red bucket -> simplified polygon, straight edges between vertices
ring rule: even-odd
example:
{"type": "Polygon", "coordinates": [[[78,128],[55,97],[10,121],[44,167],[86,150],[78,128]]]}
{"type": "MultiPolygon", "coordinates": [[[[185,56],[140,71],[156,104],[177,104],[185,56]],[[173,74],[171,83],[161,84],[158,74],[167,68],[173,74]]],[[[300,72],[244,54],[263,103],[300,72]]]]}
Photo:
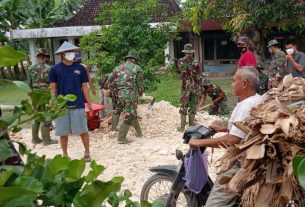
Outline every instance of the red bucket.
{"type": "Polygon", "coordinates": [[[99,117],[99,111],[104,108],[105,108],[104,105],[100,104],[91,103],[92,110],[92,114],[90,116],[90,112],[88,108],[88,104],[86,102],[85,105],[85,110],[87,117],[88,122],[88,126],[89,130],[93,130],[99,128],[100,126],[101,121],[99,117]]]}

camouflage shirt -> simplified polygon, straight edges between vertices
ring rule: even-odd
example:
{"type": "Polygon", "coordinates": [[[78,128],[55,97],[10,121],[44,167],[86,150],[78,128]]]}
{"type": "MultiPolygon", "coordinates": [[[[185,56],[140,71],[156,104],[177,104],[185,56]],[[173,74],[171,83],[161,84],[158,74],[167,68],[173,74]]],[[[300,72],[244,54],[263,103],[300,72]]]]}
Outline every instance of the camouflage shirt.
{"type": "Polygon", "coordinates": [[[277,53],[273,54],[271,61],[271,64],[269,68],[269,77],[270,81],[276,79],[281,79],[287,74],[287,70],[285,65],[286,63],[286,55],[283,51],[279,50],[277,53]]]}
{"type": "Polygon", "coordinates": [[[49,87],[48,79],[48,75],[50,68],[50,66],[46,64],[45,65],[41,65],[36,63],[36,64],[31,65],[27,71],[27,75],[28,81],[32,88],[35,89],[48,89],[49,87]]]}
{"type": "Polygon", "coordinates": [[[128,98],[135,99],[139,96],[137,95],[142,95],[144,91],[143,72],[140,66],[139,66],[128,61],[125,62],[127,63],[124,63],[116,67],[110,76],[107,81],[109,89],[113,92],[117,93],[119,97],[124,98],[128,98]]]}
{"type": "MultiPolygon", "coordinates": [[[[212,86],[212,89],[204,91],[203,94],[208,95],[210,97],[211,97],[212,100],[214,100],[218,98],[220,94],[221,93],[223,92],[221,88],[218,86],[214,84],[210,85],[212,86]]],[[[226,100],[226,96],[224,95],[225,97],[221,100],[219,101],[224,101],[226,100]]]]}
{"type": "Polygon", "coordinates": [[[191,60],[186,56],[184,57],[179,59],[178,62],[178,66],[179,68],[182,81],[182,88],[183,92],[184,90],[192,92],[199,95],[200,91],[201,75],[201,71],[199,66],[199,62],[197,60],[193,59],[191,60]]]}

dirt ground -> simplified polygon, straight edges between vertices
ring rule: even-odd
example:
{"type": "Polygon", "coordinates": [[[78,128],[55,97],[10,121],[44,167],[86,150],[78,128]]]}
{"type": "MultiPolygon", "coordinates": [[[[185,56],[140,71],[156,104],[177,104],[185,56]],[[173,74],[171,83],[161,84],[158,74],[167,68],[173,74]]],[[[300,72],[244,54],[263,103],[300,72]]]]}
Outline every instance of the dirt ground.
{"type": "MultiPolygon", "coordinates": [[[[108,128],[104,126],[90,133],[90,147],[92,159],[96,160],[98,164],[104,165],[107,168],[99,178],[103,180],[108,180],[115,176],[123,176],[125,179],[123,183],[122,189],[129,189],[133,194],[133,200],[139,200],[141,189],[144,183],[152,174],[149,170],[150,167],[166,164],[171,164],[175,165],[179,162],[175,156],[175,150],[180,149],[185,153],[188,149],[188,145],[182,143],[182,134],[175,129],[179,126],[180,121],[178,109],[167,102],[166,101],[156,102],[152,109],[148,109],[147,105],[140,105],[138,109],[138,114],[141,118],[140,123],[144,136],[141,138],[136,138],[133,129],[129,131],[128,138],[134,141],[129,144],[121,145],[116,143],[117,133],[108,132],[108,128]]],[[[48,157],[52,157],[57,154],[61,154],[61,150],[59,144],[47,146],[40,145],[31,145],[31,133],[30,129],[25,129],[16,135],[12,134],[13,138],[24,143],[29,147],[40,155],[45,155],[48,157]]],[[[79,136],[70,136],[68,151],[70,158],[79,159],[83,157],[83,147],[79,136]]],[[[207,112],[200,112],[196,115],[197,123],[207,126],[214,122],[226,122],[227,118],[207,115],[207,112]]],[[[221,149],[215,149],[212,157],[211,149],[208,149],[209,161],[214,160],[210,163],[209,174],[215,180],[215,175],[214,162],[225,152],[221,149]]],[[[55,139],[54,133],[52,130],[52,138],[55,139]]],[[[213,137],[221,136],[220,132],[213,137]]],[[[89,163],[86,167],[89,168],[89,163]]]]}

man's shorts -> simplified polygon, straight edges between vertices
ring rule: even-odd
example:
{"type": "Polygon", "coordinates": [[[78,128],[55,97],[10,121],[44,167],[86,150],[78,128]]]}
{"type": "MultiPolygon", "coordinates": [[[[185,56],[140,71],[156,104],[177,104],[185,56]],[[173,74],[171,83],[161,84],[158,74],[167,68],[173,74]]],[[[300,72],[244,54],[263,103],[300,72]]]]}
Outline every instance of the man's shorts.
{"type": "Polygon", "coordinates": [[[57,118],[55,121],[56,124],[55,131],[56,136],[65,136],[71,134],[75,135],[79,135],[88,132],[87,119],[87,118],[84,107],[80,109],[68,109],[67,113],[63,116],[57,118]]]}

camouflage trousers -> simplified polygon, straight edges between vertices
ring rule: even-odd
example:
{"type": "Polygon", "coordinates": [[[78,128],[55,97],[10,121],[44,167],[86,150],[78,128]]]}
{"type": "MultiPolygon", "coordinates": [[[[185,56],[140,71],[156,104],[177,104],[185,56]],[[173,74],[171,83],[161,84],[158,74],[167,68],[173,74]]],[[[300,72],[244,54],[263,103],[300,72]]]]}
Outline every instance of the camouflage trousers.
{"type": "Polygon", "coordinates": [[[119,99],[118,97],[118,102],[115,108],[115,110],[114,114],[120,115],[123,111],[125,112],[124,119],[123,118],[124,123],[128,125],[132,125],[133,120],[136,120],[137,118],[137,100],[135,99],[128,98],[124,98],[120,97],[119,99]]]}
{"type": "Polygon", "coordinates": [[[199,96],[198,95],[188,91],[182,91],[180,98],[180,106],[179,113],[183,115],[192,114],[196,114],[196,108],[198,104],[199,100],[199,96]]]}
{"type": "Polygon", "coordinates": [[[210,107],[208,111],[209,115],[225,115],[229,114],[229,109],[225,100],[221,101],[217,103],[210,107]]]}

